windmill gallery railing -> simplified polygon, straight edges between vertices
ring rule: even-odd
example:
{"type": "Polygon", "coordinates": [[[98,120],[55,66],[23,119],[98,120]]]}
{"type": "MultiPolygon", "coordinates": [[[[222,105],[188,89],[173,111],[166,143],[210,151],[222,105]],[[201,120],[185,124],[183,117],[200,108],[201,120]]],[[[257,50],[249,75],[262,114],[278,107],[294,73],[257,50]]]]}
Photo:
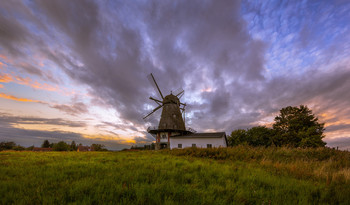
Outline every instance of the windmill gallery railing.
{"type": "MultiPolygon", "coordinates": [[[[147,132],[150,132],[152,130],[158,130],[158,126],[152,126],[147,128],[147,132]]],[[[186,131],[193,133],[196,133],[197,131],[189,127],[185,129],[187,130],[186,131]]]]}

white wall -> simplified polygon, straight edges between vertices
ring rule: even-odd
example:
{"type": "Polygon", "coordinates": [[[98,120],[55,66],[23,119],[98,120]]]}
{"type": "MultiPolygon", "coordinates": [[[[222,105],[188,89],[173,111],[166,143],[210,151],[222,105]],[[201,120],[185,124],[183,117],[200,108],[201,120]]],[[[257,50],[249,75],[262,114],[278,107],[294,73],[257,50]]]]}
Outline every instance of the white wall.
{"type": "Polygon", "coordinates": [[[160,142],[163,143],[167,143],[168,141],[168,132],[161,132],[160,135],[160,142]],[[162,138],[163,135],[167,136],[164,138],[162,138]]]}
{"type": "Polygon", "coordinates": [[[192,147],[192,144],[196,144],[196,147],[199,148],[207,148],[207,144],[212,144],[212,147],[226,147],[226,142],[224,137],[220,138],[186,138],[174,137],[170,137],[170,149],[177,148],[178,148],[178,144],[182,144],[182,148],[191,147],[192,147]]]}

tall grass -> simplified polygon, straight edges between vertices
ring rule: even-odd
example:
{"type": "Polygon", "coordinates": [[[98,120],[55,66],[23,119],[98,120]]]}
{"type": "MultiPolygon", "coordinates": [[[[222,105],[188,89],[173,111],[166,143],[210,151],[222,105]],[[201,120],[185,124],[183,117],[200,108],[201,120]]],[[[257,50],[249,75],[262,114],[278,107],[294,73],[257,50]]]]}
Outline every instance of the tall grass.
{"type": "Polygon", "coordinates": [[[327,183],[345,183],[343,182],[350,183],[350,152],[337,150],[329,148],[312,148],[304,149],[281,147],[283,148],[269,147],[268,148],[262,147],[238,146],[231,148],[223,148],[201,149],[192,148],[188,149],[165,150],[161,151],[163,152],[178,156],[196,157],[223,160],[249,162],[276,172],[282,172],[300,179],[306,179],[313,178],[316,180],[322,179],[327,181],[327,183]]]}
{"type": "MultiPolygon", "coordinates": [[[[156,152],[152,151],[132,152],[54,152],[46,153],[24,152],[0,152],[0,204],[65,204],[69,203],[78,204],[228,204],[232,203],[247,204],[308,204],[331,203],[350,204],[350,196],[342,192],[349,190],[348,182],[333,179],[327,185],[327,181],[318,179],[316,174],[311,179],[306,177],[297,177],[293,174],[289,175],[283,167],[291,162],[307,161],[311,163],[317,155],[310,154],[311,158],[307,159],[300,154],[298,161],[289,155],[299,155],[293,151],[287,150],[274,150],[279,157],[273,158],[273,153],[264,157],[259,156],[264,151],[258,149],[238,147],[237,149],[215,149],[205,150],[196,149],[156,152]],[[276,166],[277,161],[281,167],[276,166]],[[237,153],[233,158],[232,153],[237,153]],[[237,154],[241,152],[241,158],[237,154]]],[[[333,155],[319,161],[331,163],[330,159],[337,160],[333,155]]],[[[324,169],[336,169],[335,164],[331,165],[326,164],[324,169]]],[[[346,166],[340,163],[341,168],[346,166]]]]}

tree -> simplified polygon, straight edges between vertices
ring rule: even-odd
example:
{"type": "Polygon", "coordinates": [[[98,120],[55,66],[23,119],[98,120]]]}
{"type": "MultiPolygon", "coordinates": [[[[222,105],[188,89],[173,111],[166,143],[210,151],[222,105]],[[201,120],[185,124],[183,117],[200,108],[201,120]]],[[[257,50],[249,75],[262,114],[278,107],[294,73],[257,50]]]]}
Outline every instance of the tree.
{"type": "Polygon", "coordinates": [[[257,126],[246,130],[242,129],[234,130],[228,138],[228,144],[229,146],[233,146],[241,144],[244,144],[252,146],[270,146],[272,143],[273,134],[274,134],[273,130],[268,128],[264,126],[257,126]]]}
{"type": "Polygon", "coordinates": [[[256,126],[258,127],[253,127],[246,132],[246,140],[249,145],[254,146],[264,146],[266,147],[271,145],[272,143],[273,134],[273,130],[268,128],[264,126],[256,126]]]}
{"type": "Polygon", "coordinates": [[[16,145],[16,143],[14,142],[1,142],[0,145],[0,151],[5,150],[9,150],[13,149],[16,145]]]}
{"type": "Polygon", "coordinates": [[[70,147],[67,143],[63,142],[65,141],[62,141],[58,142],[59,143],[53,145],[53,150],[56,151],[67,151],[71,148],[70,147]]]}
{"type": "Polygon", "coordinates": [[[238,129],[233,131],[232,132],[230,136],[229,136],[227,140],[228,140],[228,145],[231,146],[235,146],[241,144],[243,144],[243,142],[246,142],[246,134],[247,136],[246,130],[242,129],[238,129]]]}
{"type": "Polygon", "coordinates": [[[317,118],[307,106],[301,105],[298,107],[293,107],[289,106],[281,109],[279,115],[275,117],[273,128],[276,132],[276,134],[273,139],[273,143],[278,146],[286,145],[296,147],[323,147],[326,143],[321,140],[324,138],[323,132],[324,130],[324,123],[319,123],[317,118]]]}
{"type": "Polygon", "coordinates": [[[24,147],[20,145],[17,145],[13,147],[13,150],[17,151],[21,151],[25,150],[25,147],[24,147]]]}
{"type": "Polygon", "coordinates": [[[49,148],[50,146],[50,142],[48,140],[44,140],[43,144],[40,146],[43,148],[49,148]]]}
{"type": "Polygon", "coordinates": [[[77,146],[75,142],[76,141],[72,141],[70,147],[70,148],[72,151],[76,151],[77,150],[77,146]]]}
{"type": "Polygon", "coordinates": [[[99,144],[92,144],[91,146],[91,150],[94,151],[107,151],[107,148],[106,150],[105,145],[99,144]]]}

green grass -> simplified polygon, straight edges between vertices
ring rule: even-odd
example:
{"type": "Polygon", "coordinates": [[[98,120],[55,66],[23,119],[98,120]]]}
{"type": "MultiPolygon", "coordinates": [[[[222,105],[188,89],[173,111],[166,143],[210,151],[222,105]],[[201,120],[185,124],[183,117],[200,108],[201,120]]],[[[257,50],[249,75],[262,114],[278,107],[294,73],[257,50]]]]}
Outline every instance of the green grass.
{"type": "MultiPolygon", "coordinates": [[[[314,160],[320,154],[312,154],[308,155],[297,150],[279,149],[273,151],[269,149],[242,147],[227,149],[193,150],[125,152],[50,152],[46,153],[34,152],[0,152],[0,204],[7,204],[150,204],[323,204],[350,204],[350,184],[345,171],[344,178],[328,179],[336,169],[347,169],[348,165],[340,159],[341,163],[336,166],[330,162],[343,155],[345,161],[349,153],[337,152],[318,160],[314,160]],[[291,171],[291,164],[295,166],[299,163],[318,169],[319,164],[324,164],[324,170],[331,170],[329,177],[314,173],[305,177],[299,175],[297,171],[291,171]],[[202,154],[207,151],[207,155],[202,154]]],[[[299,167],[300,170],[309,170],[309,168],[299,167]]]]}

